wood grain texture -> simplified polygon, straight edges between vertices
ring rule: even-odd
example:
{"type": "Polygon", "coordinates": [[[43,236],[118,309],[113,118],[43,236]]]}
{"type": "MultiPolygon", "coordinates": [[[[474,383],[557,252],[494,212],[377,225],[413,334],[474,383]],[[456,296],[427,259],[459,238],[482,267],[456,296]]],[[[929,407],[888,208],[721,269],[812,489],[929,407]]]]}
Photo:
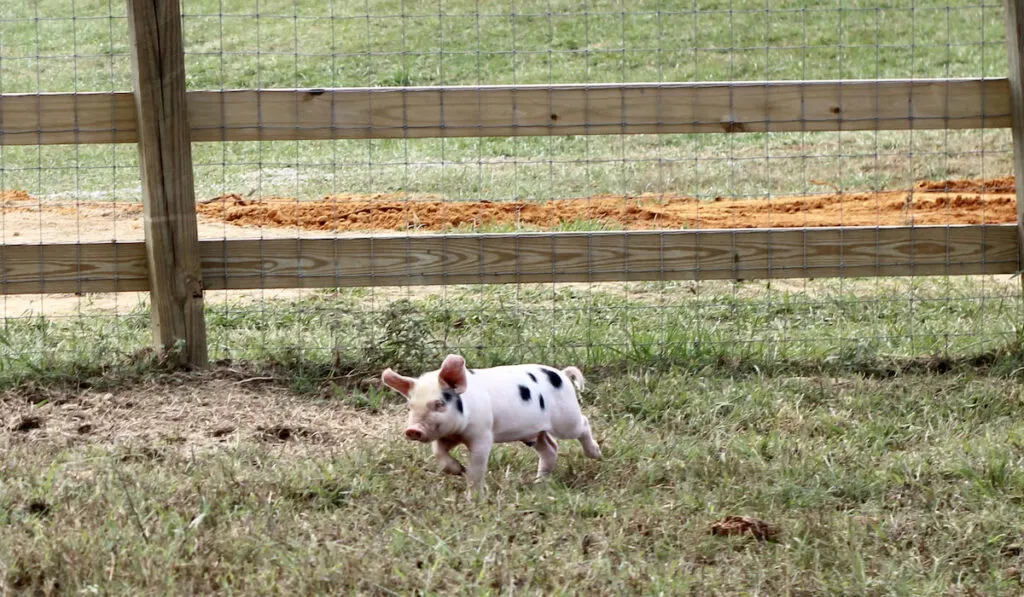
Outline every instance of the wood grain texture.
{"type": "MultiPolygon", "coordinates": [[[[204,280],[208,289],[293,288],[503,283],[669,280],[750,280],[754,279],[997,274],[1016,272],[1018,228],[1016,224],[955,226],[620,232],[386,236],[301,239],[205,240],[200,242],[204,280]]],[[[148,291],[148,268],[144,243],[90,243],[0,246],[0,293],[148,291]]]]}
{"type": "MultiPolygon", "coordinates": [[[[1017,223],[1021,231],[1020,239],[1024,239],[1024,70],[1024,8],[1024,0],[1005,0],[1007,43],[1008,48],[1010,105],[1012,117],[1011,121],[1014,157],[1014,169],[1016,176],[1017,213],[1017,223]]],[[[1020,261],[1024,265],[1024,241],[1019,247],[1020,261]]],[[[1020,279],[1024,286],[1024,276],[1020,279]]]]}
{"type": "Polygon", "coordinates": [[[117,92],[113,93],[76,93],[0,94],[0,145],[44,145],[57,144],[128,143],[137,141],[137,119],[132,93],[117,92]]]}
{"type": "Polygon", "coordinates": [[[349,238],[203,241],[202,245],[204,280],[210,289],[323,287],[607,281],[802,278],[986,274],[1010,273],[1017,270],[1016,225],[985,226],[732,230],[641,232],[551,233],[463,235],[384,236],[349,238]]]}
{"type": "Polygon", "coordinates": [[[1007,82],[1003,80],[961,80],[923,80],[694,83],[493,87],[427,87],[392,89],[288,90],[197,92],[189,97],[194,141],[372,138],[515,136],[728,132],[940,129],[1010,126],[1007,82]]]}
{"type": "Polygon", "coordinates": [[[187,109],[179,0],[128,0],[128,19],[132,45],[132,64],[142,180],[147,261],[149,266],[152,322],[155,342],[158,347],[169,350],[184,342],[184,349],[179,353],[186,364],[202,367],[208,363],[203,303],[203,287],[200,262],[190,137],[187,109]]]}
{"type": "MultiPolygon", "coordinates": [[[[1005,128],[1011,125],[1009,82],[1005,79],[692,83],[604,85],[365,88],[322,90],[272,90],[198,91],[187,93],[192,141],[223,141],[574,135],[659,133],[710,133],[731,132],[1005,128]]],[[[138,140],[131,94],[0,94],[0,141],[2,145],[132,142],[138,140]]]]}
{"type": "Polygon", "coordinates": [[[29,245],[0,245],[0,266],[4,275],[0,281],[0,291],[4,294],[24,294],[144,291],[149,289],[149,270],[144,242],[127,243],[101,243],[29,245]]]}

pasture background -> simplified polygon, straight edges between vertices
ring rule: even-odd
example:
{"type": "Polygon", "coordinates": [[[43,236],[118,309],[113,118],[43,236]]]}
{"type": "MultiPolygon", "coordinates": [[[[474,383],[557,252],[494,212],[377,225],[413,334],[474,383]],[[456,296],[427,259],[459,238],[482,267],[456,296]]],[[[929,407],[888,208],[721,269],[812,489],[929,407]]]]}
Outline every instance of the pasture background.
{"type": "MultiPolygon", "coordinates": [[[[136,295],[5,297],[0,342],[0,420],[0,588],[6,592],[247,592],[702,594],[1018,594],[1024,550],[1022,537],[1020,280],[974,277],[720,283],[563,284],[329,291],[210,293],[207,319],[214,370],[206,373],[169,372],[149,351],[148,305],[136,295]],[[499,448],[491,459],[488,500],[471,509],[462,498],[462,481],[434,473],[424,448],[399,441],[402,404],[371,381],[385,365],[411,372],[434,366],[447,351],[461,351],[475,367],[526,360],[579,365],[592,383],[581,399],[607,455],[601,463],[588,462],[568,443],[551,484],[527,485],[535,456],[523,446],[499,448]],[[708,524],[728,514],[751,514],[780,525],[778,544],[707,536],[708,524]]],[[[448,2],[427,7],[396,2],[336,3],[183,1],[189,89],[470,84],[1005,76],[1002,5],[964,2],[788,2],[518,3],[448,2]]],[[[229,193],[308,200],[355,193],[502,201],[651,193],[769,198],[782,194],[910,188],[919,179],[995,177],[1012,173],[1009,130],[973,130],[194,144],[198,199],[229,193]]],[[[26,190],[30,203],[5,202],[0,223],[6,242],[141,237],[136,147],[111,145],[1,148],[0,190],[26,190]]],[[[0,92],[127,90],[131,87],[124,6],[114,2],[49,2],[0,5],[0,92]]],[[[301,230],[242,229],[206,221],[203,237],[303,235],[301,230]]],[[[589,231],[601,225],[583,219],[569,226],[589,231]]]]}

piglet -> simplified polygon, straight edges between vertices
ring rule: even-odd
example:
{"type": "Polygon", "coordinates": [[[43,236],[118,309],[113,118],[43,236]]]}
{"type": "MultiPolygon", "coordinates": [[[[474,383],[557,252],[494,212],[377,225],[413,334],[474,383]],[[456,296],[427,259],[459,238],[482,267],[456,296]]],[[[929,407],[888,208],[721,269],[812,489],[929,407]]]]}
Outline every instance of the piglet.
{"type": "Polygon", "coordinates": [[[538,480],[550,474],[556,464],[558,445],[554,438],[579,440],[585,455],[595,459],[601,458],[601,450],[593,438],[588,420],[581,412],[573,383],[582,390],[584,379],[578,367],[568,367],[560,371],[550,367],[534,364],[506,366],[475,370],[467,368],[463,356],[447,355],[439,369],[425,373],[417,378],[401,376],[388,367],[382,374],[383,383],[406,397],[409,413],[405,437],[409,440],[432,444],[434,454],[445,472],[457,475],[467,473],[469,489],[482,489],[490,451],[495,443],[522,442],[534,448],[540,457],[537,473],[538,480]],[[461,443],[469,449],[468,471],[449,452],[461,443]]]}

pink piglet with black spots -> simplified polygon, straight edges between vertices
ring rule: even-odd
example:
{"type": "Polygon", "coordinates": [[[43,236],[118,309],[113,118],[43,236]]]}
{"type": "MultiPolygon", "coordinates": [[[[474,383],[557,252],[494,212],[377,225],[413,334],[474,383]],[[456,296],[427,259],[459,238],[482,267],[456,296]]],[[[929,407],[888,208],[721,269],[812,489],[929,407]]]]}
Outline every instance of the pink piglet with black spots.
{"type": "Polygon", "coordinates": [[[588,420],[581,412],[574,385],[583,390],[584,378],[578,367],[570,367],[560,370],[537,364],[503,366],[476,370],[467,368],[463,357],[454,354],[446,356],[439,370],[427,372],[416,378],[401,376],[388,367],[382,374],[383,383],[406,397],[409,411],[405,437],[409,440],[432,444],[434,454],[444,471],[453,474],[467,474],[470,491],[484,488],[484,478],[491,449],[495,443],[522,442],[536,449],[540,458],[537,473],[538,480],[550,474],[555,467],[558,451],[556,439],[574,439],[579,441],[586,457],[601,459],[601,450],[593,438],[588,420]],[[464,468],[449,452],[460,444],[465,444],[469,451],[468,467],[464,468]]]}

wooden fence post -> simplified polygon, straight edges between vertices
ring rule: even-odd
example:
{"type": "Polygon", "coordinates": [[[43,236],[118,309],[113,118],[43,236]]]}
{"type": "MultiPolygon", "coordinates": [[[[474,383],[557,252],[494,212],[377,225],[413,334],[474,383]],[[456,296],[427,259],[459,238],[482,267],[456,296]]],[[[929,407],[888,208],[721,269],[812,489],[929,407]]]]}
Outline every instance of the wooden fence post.
{"type": "Polygon", "coordinates": [[[127,0],[135,103],[138,126],[138,142],[144,205],[146,249],[149,272],[154,343],[162,350],[179,349],[182,364],[202,367],[208,363],[203,307],[204,301],[195,204],[190,132],[186,99],[183,44],[179,0],[127,0]]]}
{"type": "MultiPolygon", "coordinates": [[[[1014,168],[1016,184],[1018,240],[1018,274],[1024,266],[1024,72],[1022,72],[1024,53],[1024,0],[1005,0],[1005,18],[1007,37],[1012,123],[1012,133],[1014,156],[1014,168]]],[[[1020,281],[1024,286],[1024,275],[1020,281]]]]}

